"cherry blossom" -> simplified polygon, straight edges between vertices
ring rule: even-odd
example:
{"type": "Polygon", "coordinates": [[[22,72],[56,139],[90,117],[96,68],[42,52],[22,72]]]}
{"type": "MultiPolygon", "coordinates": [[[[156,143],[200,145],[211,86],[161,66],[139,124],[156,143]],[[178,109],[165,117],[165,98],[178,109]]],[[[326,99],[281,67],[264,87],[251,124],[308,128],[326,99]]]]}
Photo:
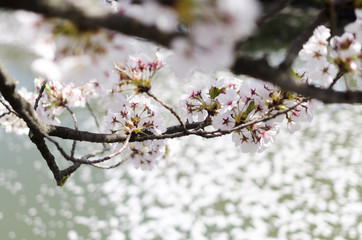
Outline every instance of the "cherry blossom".
{"type": "Polygon", "coordinates": [[[228,111],[232,109],[236,104],[239,99],[239,97],[236,91],[237,90],[232,89],[229,89],[225,90],[224,94],[220,94],[220,95],[218,98],[219,103],[224,106],[226,107],[222,108],[225,110],[223,111],[228,111]]]}
{"type": "Polygon", "coordinates": [[[126,99],[122,96],[119,96],[115,102],[110,106],[108,114],[106,118],[107,127],[107,131],[113,133],[141,133],[145,134],[149,131],[156,134],[162,134],[166,129],[163,124],[163,120],[162,116],[158,113],[157,108],[151,104],[150,99],[146,98],[142,96],[133,95],[126,99]]]}
{"type": "Polygon", "coordinates": [[[315,83],[317,83],[321,86],[326,88],[327,87],[332,83],[338,72],[338,70],[337,66],[328,62],[325,62],[323,66],[321,63],[321,65],[312,71],[308,72],[309,79],[315,83]]]}
{"type": "Polygon", "coordinates": [[[192,89],[190,94],[184,95],[181,101],[181,110],[182,116],[190,122],[195,120],[204,121],[207,117],[211,118],[213,128],[222,131],[235,129],[232,138],[236,146],[241,146],[243,152],[260,152],[271,145],[275,136],[279,130],[279,126],[284,119],[288,119],[288,126],[294,126],[293,130],[297,130],[297,123],[310,118],[304,117],[311,114],[308,103],[303,103],[304,99],[292,93],[287,93],[269,84],[254,80],[252,81],[242,81],[237,78],[227,77],[223,79],[222,75],[217,79],[211,79],[208,83],[206,88],[192,89]],[[274,114],[278,115],[267,121],[253,123],[252,122],[274,114]],[[278,114],[278,112],[289,108],[294,109],[286,114],[278,114]],[[239,129],[237,127],[251,122],[249,126],[239,129]],[[290,115],[290,112],[299,114],[290,115]]]}
{"type": "Polygon", "coordinates": [[[149,141],[130,143],[129,148],[127,148],[124,158],[129,158],[129,161],[133,163],[136,168],[140,168],[143,170],[152,170],[155,166],[157,164],[157,160],[163,156],[165,152],[165,141],[161,140],[152,140],[154,141],[149,141]]]}
{"type": "Polygon", "coordinates": [[[234,116],[232,112],[228,111],[228,112],[218,114],[217,116],[213,117],[212,125],[215,129],[228,130],[229,130],[236,126],[234,125],[236,124],[234,116]]]}
{"type": "MultiPolygon", "coordinates": [[[[9,105],[3,105],[7,103],[1,96],[0,101],[0,125],[5,128],[6,133],[7,132],[14,132],[19,135],[24,134],[28,134],[29,130],[25,122],[15,114],[9,105]]],[[[30,92],[25,88],[20,88],[18,92],[26,101],[30,102],[34,102],[35,98],[34,94],[30,92]]]]}
{"type": "Polygon", "coordinates": [[[36,78],[34,81],[35,87],[37,92],[33,94],[36,96],[45,83],[45,87],[39,102],[38,108],[36,110],[39,115],[44,122],[54,124],[60,124],[60,121],[58,117],[60,115],[64,112],[67,107],[85,107],[85,102],[87,97],[95,94],[96,89],[97,85],[95,84],[89,83],[83,86],[75,87],[72,83],[68,84],[61,83],[56,81],[46,81],[41,78],[36,78]]]}
{"type": "Polygon", "coordinates": [[[151,88],[151,84],[153,79],[155,75],[164,65],[163,61],[159,57],[159,55],[156,55],[156,59],[152,60],[146,55],[140,56],[130,56],[126,63],[119,63],[114,66],[116,70],[119,78],[116,83],[116,91],[123,91],[122,87],[131,85],[134,89],[135,93],[148,92],[151,88]]]}
{"type": "Polygon", "coordinates": [[[357,75],[362,71],[357,67],[361,65],[361,59],[362,51],[361,42],[357,41],[352,33],[345,32],[341,37],[337,36],[331,39],[331,46],[334,51],[331,55],[334,57],[335,62],[343,67],[345,71],[350,72],[357,75]]]}
{"type": "Polygon", "coordinates": [[[184,119],[186,118],[190,123],[194,122],[194,118],[197,121],[201,121],[205,120],[208,114],[207,109],[207,108],[209,101],[207,97],[203,94],[203,90],[201,89],[190,89],[189,94],[185,94],[181,96],[180,107],[180,111],[181,115],[184,119]]]}
{"type": "MultiPolygon", "coordinates": [[[[150,99],[136,95],[131,96],[127,99],[120,95],[119,94],[117,103],[112,104],[109,109],[108,114],[105,119],[106,125],[106,131],[113,134],[118,133],[126,133],[147,134],[152,133],[159,135],[166,131],[163,121],[163,117],[159,113],[154,105],[151,104],[150,99]]],[[[149,141],[130,143],[127,147],[124,157],[125,159],[129,159],[134,163],[137,168],[140,167],[144,170],[147,169],[152,169],[157,158],[161,156],[165,146],[164,141],[152,140],[154,141],[149,141]]],[[[114,152],[124,145],[121,143],[114,145],[114,152]]]]}
{"type": "Polygon", "coordinates": [[[331,46],[337,53],[337,57],[343,59],[353,58],[353,56],[360,53],[361,49],[361,43],[355,40],[354,34],[346,32],[341,36],[336,36],[331,39],[331,46]]]}
{"type": "MultiPolygon", "coordinates": [[[[312,110],[313,108],[313,102],[311,101],[307,101],[309,102],[302,103],[286,114],[287,122],[287,126],[290,133],[293,133],[301,129],[301,123],[304,122],[311,122],[313,118],[312,110]]],[[[296,103],[293,101],[286,101],[286,106],[291,107],[296,103]]]]}
{"type": "MultiPolygon", "coordinates": [[[[32,64],[32,69],[41,76],[34,80],[35,92],[18,91],[32,105],[38,97],[36,112],[43,121],[50,124],[60,124],[59,116],[69,108],[85,107],[87,100],[94,99],[95,104],[103,113],[104,121],[103,132],[108,134],[143,135],[162,136],[166,131],[166,124],[160,110],[150,101],[156,101],[177,119],[186,134],[198,134],[198,128],[203,129],[206,136],[213,137],[230,134],[233,141],[244,152],[261,152],[272,144],[284,119],[291,134],[300,129],[302,122],[312,121],[312,101],[296,93],[286,92],[271,84],[242,76],[235,76],[224,71],[234,62],[235,44],[250,37],[256,28],[261,12],[259,3],[254,0],[211,0],[183,2],[183,6],[176,4],[162,4],[155,0],[140,1],[136,3],[132,1],[99,1],[115,13],[132,18],[147,26],[155,26],[162,32],[171,32],[179,35],[170,41],[169,49],[138,39],[134,39],[106,29],[84,30],[67,20],[49,19],[36,14],[20,11],[15,14],[20,27],[28,36],[19,40],[25,45],[31,39],[34,43],[27,47],[38,56],[32,64]],[[162,74],[165,82],[170,77],[178,76],[186,79],[201,71],[209,81],[201,86],[190,86],[189,91],[180,97],[179,106],[179,113],[151,94],[153,81],[162,74]],[[197,129],[186,129],[187,123],[201,123],[197,129]]],[[[356,81],[357,87],[362,88],[361,59],[361,10],[356,10],[357,20],[347,26],[343,35],[331,37],[331,31],[323,25],[317,27],[299,53],[299,58],[304,62],[302,67],[294,71],[297,80],[323,88],[332,88],[341,73],[356,81]]],[[[165,140],[149,140],[140,142],[113,143],[113,152],[124,147],[123,157],[142,169],[153,169],[157,159],[163,155],[165,140]]],[[[6,100],[2,100],[0,107],[1,124],[9,131],[25,133],[26,125],[7,106],[6,100]]]]}
{"type": "MultiPolygon", "coordinates": [[[[328,39],[330,36],[330,30],[324,26],[319,26],[314,31],[313,35],[303,47],[299,54],[300,58],[306,62],[306,69],[297,71],[303,72],[301,79],[307,80],[308,84],[316,84],[325,88],[332,86],[336,77],[338,72],[341,72],[352,76],[352,78],[356,80],[358,88],[361,86],[361,52],[361,44],[351,32],[354,32],[353,27],[350,32],[346,32],[341,36],[334,36],[328,43],[328,39]]],[[[358,22],[360,18],[357,18],[356,22],[349,25],[350,26],[355,26],[358,22]]],[[[346,30],[350,28],[347,26],[346,30]]]]}
{"type": "Polygon", "coordinates": [[[328,50],[327,49],[328,41],[327,41],[330,36],[330,29],[326,28],[325,26],[321,25],[314,30],[313,35],[307,42],[308,43],[304,44],[303,48],[300,52],[299,55],[302,60],[309,61],[307,65],[312,66],[315,64],[320,62],[324,62],[327,55],[328,50]]]}

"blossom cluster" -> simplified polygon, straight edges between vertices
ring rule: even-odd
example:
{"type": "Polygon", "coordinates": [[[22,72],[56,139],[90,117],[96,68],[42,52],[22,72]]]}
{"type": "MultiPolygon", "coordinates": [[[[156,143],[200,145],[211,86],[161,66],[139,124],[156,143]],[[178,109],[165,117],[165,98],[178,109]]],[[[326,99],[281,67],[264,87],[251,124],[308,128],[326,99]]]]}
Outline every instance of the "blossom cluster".
{"type": "MultiPolygon", "coordinates": [[[[123,96],[119,95],[118,99],[110,107],[107,115],[105,119],[106,124],[106,129],[113,134],[117,133],[120,134],[129,134],[133,133],[138,134],[151,134],[160,135],[166,131],[166,128],[162,117],[156,107],[152,104],[148,98],[142,96],[134,95],[126,99],[123,96]]],[[[148,140],[148,141],[129,143],[123,157],[134,163],[137,168],[141,166],[141,169],[152,169],[154,166],[157,159],[161,156],[164,151],[165,143],[163,140],[148,140]]],[[[115,150],[122,147],[124,143],[117,143],[114,147],[115,150]]]]}
{"type": "Polygon", "coordinates": [[[289,130],[293,132],[299,129],[301,121],[310,121],[312,117],[309,103],[303,98],[295,94],[283,91],[269,84],[255,80],[242,82],[238,79],[233,77],[212,79],[206,88],[194,89],[187,95],[183,96],[180,104],[182,116],[190,122],[197,121],[211,121],[212,127],[216,130],[233,132],[232,138],[236,146],[240,145],[243,152],[260,152],[272,144],[274,136],[279,132],[279,125],[286,117],[289,130]],[[294,109],[289,112],[278,114],[279,112],[288,109],[294,109]]]}
{"type": "Polygon", "coordinates": [[[39,116],[44,122],[52,124],[59,124],[60,122],[58,116],[62,114],[67,107],[71,108],[74,107],[84,107],[86,103],[86,99],[91,96],[96,94],[97,84],[90,82],[84,85],[77,87],[72,83],[67,84],[56,81],[46,81],[41,78],[35,78],[34,82],[36,91],[33,93],[35,98],[42,88],[44,89],[39,99],[38,106],[36,110],[39,116]]]}
{"type": "MultiPolygon", "coordinates": [[[[88,98],[96,96],[97,84],[90,82],[82,86],[76,87],[72,83],[66,84],[55,81],[46,81],[41,78],[34,78],[35,92],[31,92],[24,88],[20,88],[18,92],[21,97],[22,97],[34,107],[37,97],[38,99],[36,111],[40,119],[46,123],[51,124],[60,124],[59,116],[63,113],[66,108],[79,107],[85,107],[86,99],[88,98]],[[39,95],[42,88],[41,97],[39,95]]],[[[22,119],[18,117],[9,105],[3,105],[7,103],[2,97],[0,107],[0,124],[5,127],[6,131],[13,131],[19,134],[25,134],[29,132],[26,124],[22,119]]]]}
{"type": "Polygon", "coordinates": [[[341,36],[335,36],[330,39],[331,35],[329,29],[322,25],[315,29],[313,35],[303,47],[299,54],[300,58],[307,63],[304,69],[298,71],[304,72],[304,77],[307,79],[308,83],[313,83],[325,88],[330,87],[339,72],[343,73],[355,80],[358,88],[362,88],[362,40],[361,36],[362,22],[362,9],[355,9],[357,20],[345,27],[345,33],[341,36]]]}
{"type": "MultiPolygon", "coordinates": [[[[29,93],[24,90],[18,92],[33,105],[40,96],[36,111],[45,123],[60,124],[59,116],[68,107],[84,107],[87,98],[96,97],[101,108],[108,111],[105,121],[105,132],[113,134],[146,134],[162,135],[167,129],[160,112],[145,95],[150,95],[153,81],[161,69],[173,69],[176,75],[185,75],[192,71],[217,72],[220,68],[227,67],[232,63],[235,43],[250,36],[255,28],[260,12],[259,4],[254,0],[229,0],[175,1],[182,5],[162,4],[155,0],[141,1],[137,4],[132,1],[108,1],[116,14],[123,14],[139,20],[146,25],[155,25],[162,31],[178,31],[185,34],[171,41],[169,50],[104,29],[92,30],[80,29],[68,20],[48,19],[35,14],[21,11],[16,13],[20,28],[28,34],[24,39],[24,44],[30,40],[34,43],[29,47],[38,57],[32,64],[32,69],[44,78],[35,78],[35,93],[29,93]],[[38,94],[42,88],[42,96],[38,94]]],[[[281,123],[285,118],[290,133],[300,129],[300,122],[312,120],[311,101],[297,94],[283,91],[272,85],[261,82],[255,79],[242,80],[233,76],[221,74],[218,78],[211,78],[207,86],[200,88],[194,88],[187,94],[181,97],[180,110],[182,118],[190,123],[197,121],[212,126],[214,132],[223,134],[231,133],[235,145],[240,146],[243,152],[261,152],[272,143],[281,123]]],[[[305,68],[297,71],[297,78],[310,84],[316,84],[324,88],[332,86],[339,73],[349,74],[356,82],[358,87],[362,87],[361,20],[361,10],[356,10],[357,20],[346,27],[346,34],[331,38],[330,30],[324,26],[319,26],[300,52],[299,57],[306,62],[305,68]]],[[[157,140],[129,143],[123,155],[143,169],[151,169],[164,150],[165,142],[157,140]]],[[[0,104],[1,123],[8,130],[14,130],[23,133],[27,126],[4,106],[0,104]]],[[[114,150],[121,148],[123,143],[115,144],[114,150]]]]}
{"type": "Polygon", "coordinates": [[[130,56],[127,61],[127,63],[118,63],[114,66],[117,72],[117,76],[120,79],[116,79],[116,91],[118,92],[123,90],[122,87],[127,86],[131,86],[136,94],[146,92],[148,92],[151,88],[152,79],[153,79],[155,75],[164,65],[158,54],[156,52],[156,57],[152,62],[146,55],[142,56],[130,56]]]}

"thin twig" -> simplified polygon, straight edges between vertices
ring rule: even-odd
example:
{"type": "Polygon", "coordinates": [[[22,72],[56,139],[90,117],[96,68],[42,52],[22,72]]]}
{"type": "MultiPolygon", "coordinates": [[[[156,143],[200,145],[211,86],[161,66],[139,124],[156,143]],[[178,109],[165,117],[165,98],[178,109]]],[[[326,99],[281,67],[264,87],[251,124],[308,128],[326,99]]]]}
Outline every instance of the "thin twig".
{"type": "MultiPolygon", "coordinates": [[[[97,128],[100,133],[101,129],[100,131],[100,125],[96,115],[95,114],[88,101],[86,101],[86,106],[88,110],[91,114],[93,118],[97,128]]],[[[104,151],[107,147],[106,143],[102,143],[103,147],[103,149],[104,151]]]]}
{"type": "Polygon", "coordinates": [[[76,162],[86,164],[94,164],[92,165],[99,163],[109,160],[114,157],[119,155],[120,154],[125,150],[128,145],[130,139],[132,135],[133,134],[129,134],[126,140],[121,148],[121,149],[114,153],[109,155],[102,158],[101,158],[94,160],[87,160],[83,158],[79,159],[73,159],[73,162],[76,162]]]}
{"type": "Polygon", "coordinates": [[[7,112],[2,114],[1,113],[0,118],[1,118],[7,115],[11,114],[11,112],[7,112]]]}
{"type": "MultiPolygon", "coordinates": [[[[78,130],[78,124],[77,119],[74,113],[69,107],[65,105],[64,107],[66,108],[66,109],[70,114],[73,120],[74,124],[75,131],[76,130],[78,130]]],[[[75,140],[74,140],[72,145],[71,154],[71,158],[75,157],[74,156],[76,145],[77,141],[75,140]]]]}
{"type": "Polygon", "coordinates": [[[46,85],[48,81],[49,80],[44,80],[41,87],[39,91],[39,94],[36,100],[35,99],[34,110],[36,110],[37,109],[39,102],[45,89],[46,85]]]}
{"type": "Polygon", "coordinates": [[[341,70],[340,69],[336,76],[333,80],[329,87],[329,89],[332,89],[333,87],[336,83],[345,73],[345,71],[341,70]]]}
{"type": "Polygon", "coordinates": [[[80,163],[74,163],[74,164],[65,169],[61,171],[60,172],[60,173],[62,177],[62,178],[69,175],[78,169],[81,165],[80,163]]]}
{"type": "Polygon", "coordinates": [[[264,14],[258,19],[257,23],[259,26],[261,25],[276,14],[285,8],[288,4],[289,0],[279,0],[277,3],[273,4],[273,6],[264,14]]]}
{"type": "Polygon", "coordinates": [[[115,168],[124,163],[128,160],[130,159],[126,158],[123,158],[122,160],[117,163],[113,165],[108,166],[104,166],[99,164],[93,164],[91,165],[97,168],[106,169],[110,169],[115,168]]]}
{"type": "Polygon", "coordinates": [[[100,131],[100,125],[98,120],[95,114],[94,113],[94,112],[90,105],[88,101],[86,101],[86,106],[89,111],[91,114],[97,127],[98,131],[100,131]]]}
{"type": "Polygon", "coordinates": [[[167,105],[159,99],[156,96],[149,92],[147,92],[145,93],[159,103],[173,114],[177,119],[183,128],[185,132],[186,130],[187,132],[187,129],[184,123],[179,115],[180,114],[177,114],[174,110],[174,109],[167,105]]]}
{"type": "Polygon", "coordinates": [[[8,111],[9,112],[4,115],[6,115],[10,113],[12,113],[16,115],[16,116],[20,118],[18,114],[14,111],[12,110],[10,106],[9,106],[4,102],[2,98],[0,98],[0,102],[8,111]]]}
{"type": "Polygon", "coordinates": [[[123,147],[117,152],[113,154],[111,154],[102,158],[97,159],[93,160],[87,160],[87,158],[88,156],[80,158],[75,158],[68,155],[60,145],[57,141],[54,140],[50,137],[43,131],[41,129],[41,134],[47,139],[53,143],[64,158],[75,163],[88,164],[93,164],[103,162],[108,160],[120,154],[127,146],[132,135],[133,134],[129,134],[126,139],[123,147]]]}
{"type": "Polygon", "coordinates": [[[100,150],[96,150],[89,154],[83,156],[82,158],[84,159],[88,159],[96,156],[97,155],[103,154],[111,149],[109,148],[111,147],[107,147],[105,148],[104,148],[100,150]]]}

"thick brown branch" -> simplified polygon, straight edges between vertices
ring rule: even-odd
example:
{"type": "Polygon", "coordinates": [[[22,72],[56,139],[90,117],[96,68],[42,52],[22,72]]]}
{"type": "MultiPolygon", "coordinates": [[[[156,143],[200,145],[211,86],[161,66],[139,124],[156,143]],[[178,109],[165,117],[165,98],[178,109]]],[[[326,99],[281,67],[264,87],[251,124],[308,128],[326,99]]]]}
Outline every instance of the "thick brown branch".
{"type": "Polygon", "coordinates": [[[53,174],[54,178],[55,179],[58,186],[62,186],[62,181],[65,177],[69,175],[75,171],[79,168],[81,164],[79,163],[75,163],[69,167],[65,169],[60,171],[56,163],[54,155],[51,153],[43,137],[38,135],[35,135],[30,132],[29,137],[31,140],[37,147],[42,156],[45,160],[49,168],[53,174]]]}
{"type": "Polygon", "coordinates": [[[241,74],[245,75],[268,82],[272,83],[278,86],[284,90],[289,91],[295,92],[300,94],[306,96],[320,100],[326,103],[362,103],[362,91],[346,92],[336,91],[332,89],[324,89],[309,85],[301,82],[297,82],[292,79],[290,71],[286,69],[282,68],[275,68],[271,66],[265,58],[257,59],[253,59],[242,57],[238,57],[230,70],[236,74],[241,74]]]}
{"type": "MultiPolygon", "coordinates": [[[[61,126],[49,125],[48,132],[49,136],[59,137],[60,138],[65,139],[82,141],[98,143],[110,143],[123,142],[127,139],[127,135],[123,134],[114,134],[94,133],[86,131],[81,131],[61,126]]],[[[181,136],[181,135],[185,136],[184,129],[181,125],[178,125],[167,128],[167,131],[162,135],[181,134],[176,136],[181,136]]],[[[144,135],[136,135],[131,138],[130,142],[147,140],[151,138],[158,138],[152,134],[148,135],[150,136],[144,135]]],[[[195,122],[197,123],[185,124],[187,129],[192,129],[197,128],[200,124],[200,122],[195,122]]]]}
{"type": "Polygon", "coordinates": [[[182,34],[178,33],[163,33],[154,26],[147,26],[132,18],[119,14],[113,14],[106,11],[102,11],[102,9],[94,9],[94,7],[88,6],[78,6],[68,1],[54,0],[35,0],[31,1],[25,0],[4,0],[0,2],[0,8],[4,8],[14,10],[25,10],[30,11],[44,15],[46,17],[57,17],[70,20],[80,27],[82,29],[92,29],[100,27],[119,32],[126,35],[138,37],[153,41],[165,46],[169,46],[172,39],[182,34]]]}
{"type": "MultiPolygon", "coordinates": [[[[62,177],[62,181],[63,179],[63,178],[71,174],[77,170],[81,165],[80,163],[74,163],[74,164],[67,168],[61,171],[60,174],[62,177]]],[[[62,182],[58,183],[57,181],[58,186],[62,186],[61,185],[62,182]]]]}
{"type": "Polygon", "coordinates": [[[35,135],[30,132],[29,135],[29,137],[31,140],[37,147],[42,156],[46,161],[49,168],[52,172],[57,183],[57,185],[60,185],[62,179],[59,168],[58,167],[55,161],[55,159],[51,152],[49,150],[47,146],[43,137],[38,135],[35,135]]]}
{"type": "Polygon", "coordinates": [[[16,81],[10,76],[9,76],[4,67],[0,63],[0,91],[6,101],[10,104],[12,108],[17,114],[21,118],[26,122],[29,128],[35,131],[39,131],[39,129],[47,130],[47,125],[45,124],[38,118],[36,113],[32,106],[26,101],[15,91],[16,81]]]}
{"type": "Polygon", "coordinates": [[[19,117],[23,119],[27,124],[30,130],[29,137],[31,140],[37,147],[43,157],[46,161],[49,168],[52,172],[57,183],[60,187],[63,178],[73,172],[79,167],[78,164],[74,167],[74,166],[62,171],[60,171],[57,165],[54,157],[48,148],[46,144],[44,139],[44,135],[48,130],[48,126],[44,123],[38,118],[36,113],[31,105],[24,99],[19,95],[15,89],[16,81],[8,75],[4,68],[0,64],[0,91],[3,96],[9,103],[19,117]]]}

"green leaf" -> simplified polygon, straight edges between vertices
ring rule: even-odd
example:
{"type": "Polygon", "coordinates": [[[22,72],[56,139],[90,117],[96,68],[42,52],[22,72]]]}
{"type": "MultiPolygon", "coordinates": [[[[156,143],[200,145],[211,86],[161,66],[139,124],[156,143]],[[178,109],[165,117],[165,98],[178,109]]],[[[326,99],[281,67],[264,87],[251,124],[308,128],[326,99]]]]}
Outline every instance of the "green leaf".
{"type": "Polygon", "coordinates": [[[64,177],[63,178],[61,181],[61,183],[60,187],[61,189],[66,182],[70,176],[70,174],[64,177]]]}
{"type": "Polygon", "coordinates": [[[243,114],[245,118],[246,120],[246,118],[250,113],[251,112],[256,108],[256,105],[254,100],[252,100],[248,106],[248,107],[244,113],[243,114]]]}
{"type": "Polygon", "coordinates": [[[210,98],[213,99],[214,99],[220,94],[221,90],[215,87],[211,87],[209,91],[210,98]]]}

